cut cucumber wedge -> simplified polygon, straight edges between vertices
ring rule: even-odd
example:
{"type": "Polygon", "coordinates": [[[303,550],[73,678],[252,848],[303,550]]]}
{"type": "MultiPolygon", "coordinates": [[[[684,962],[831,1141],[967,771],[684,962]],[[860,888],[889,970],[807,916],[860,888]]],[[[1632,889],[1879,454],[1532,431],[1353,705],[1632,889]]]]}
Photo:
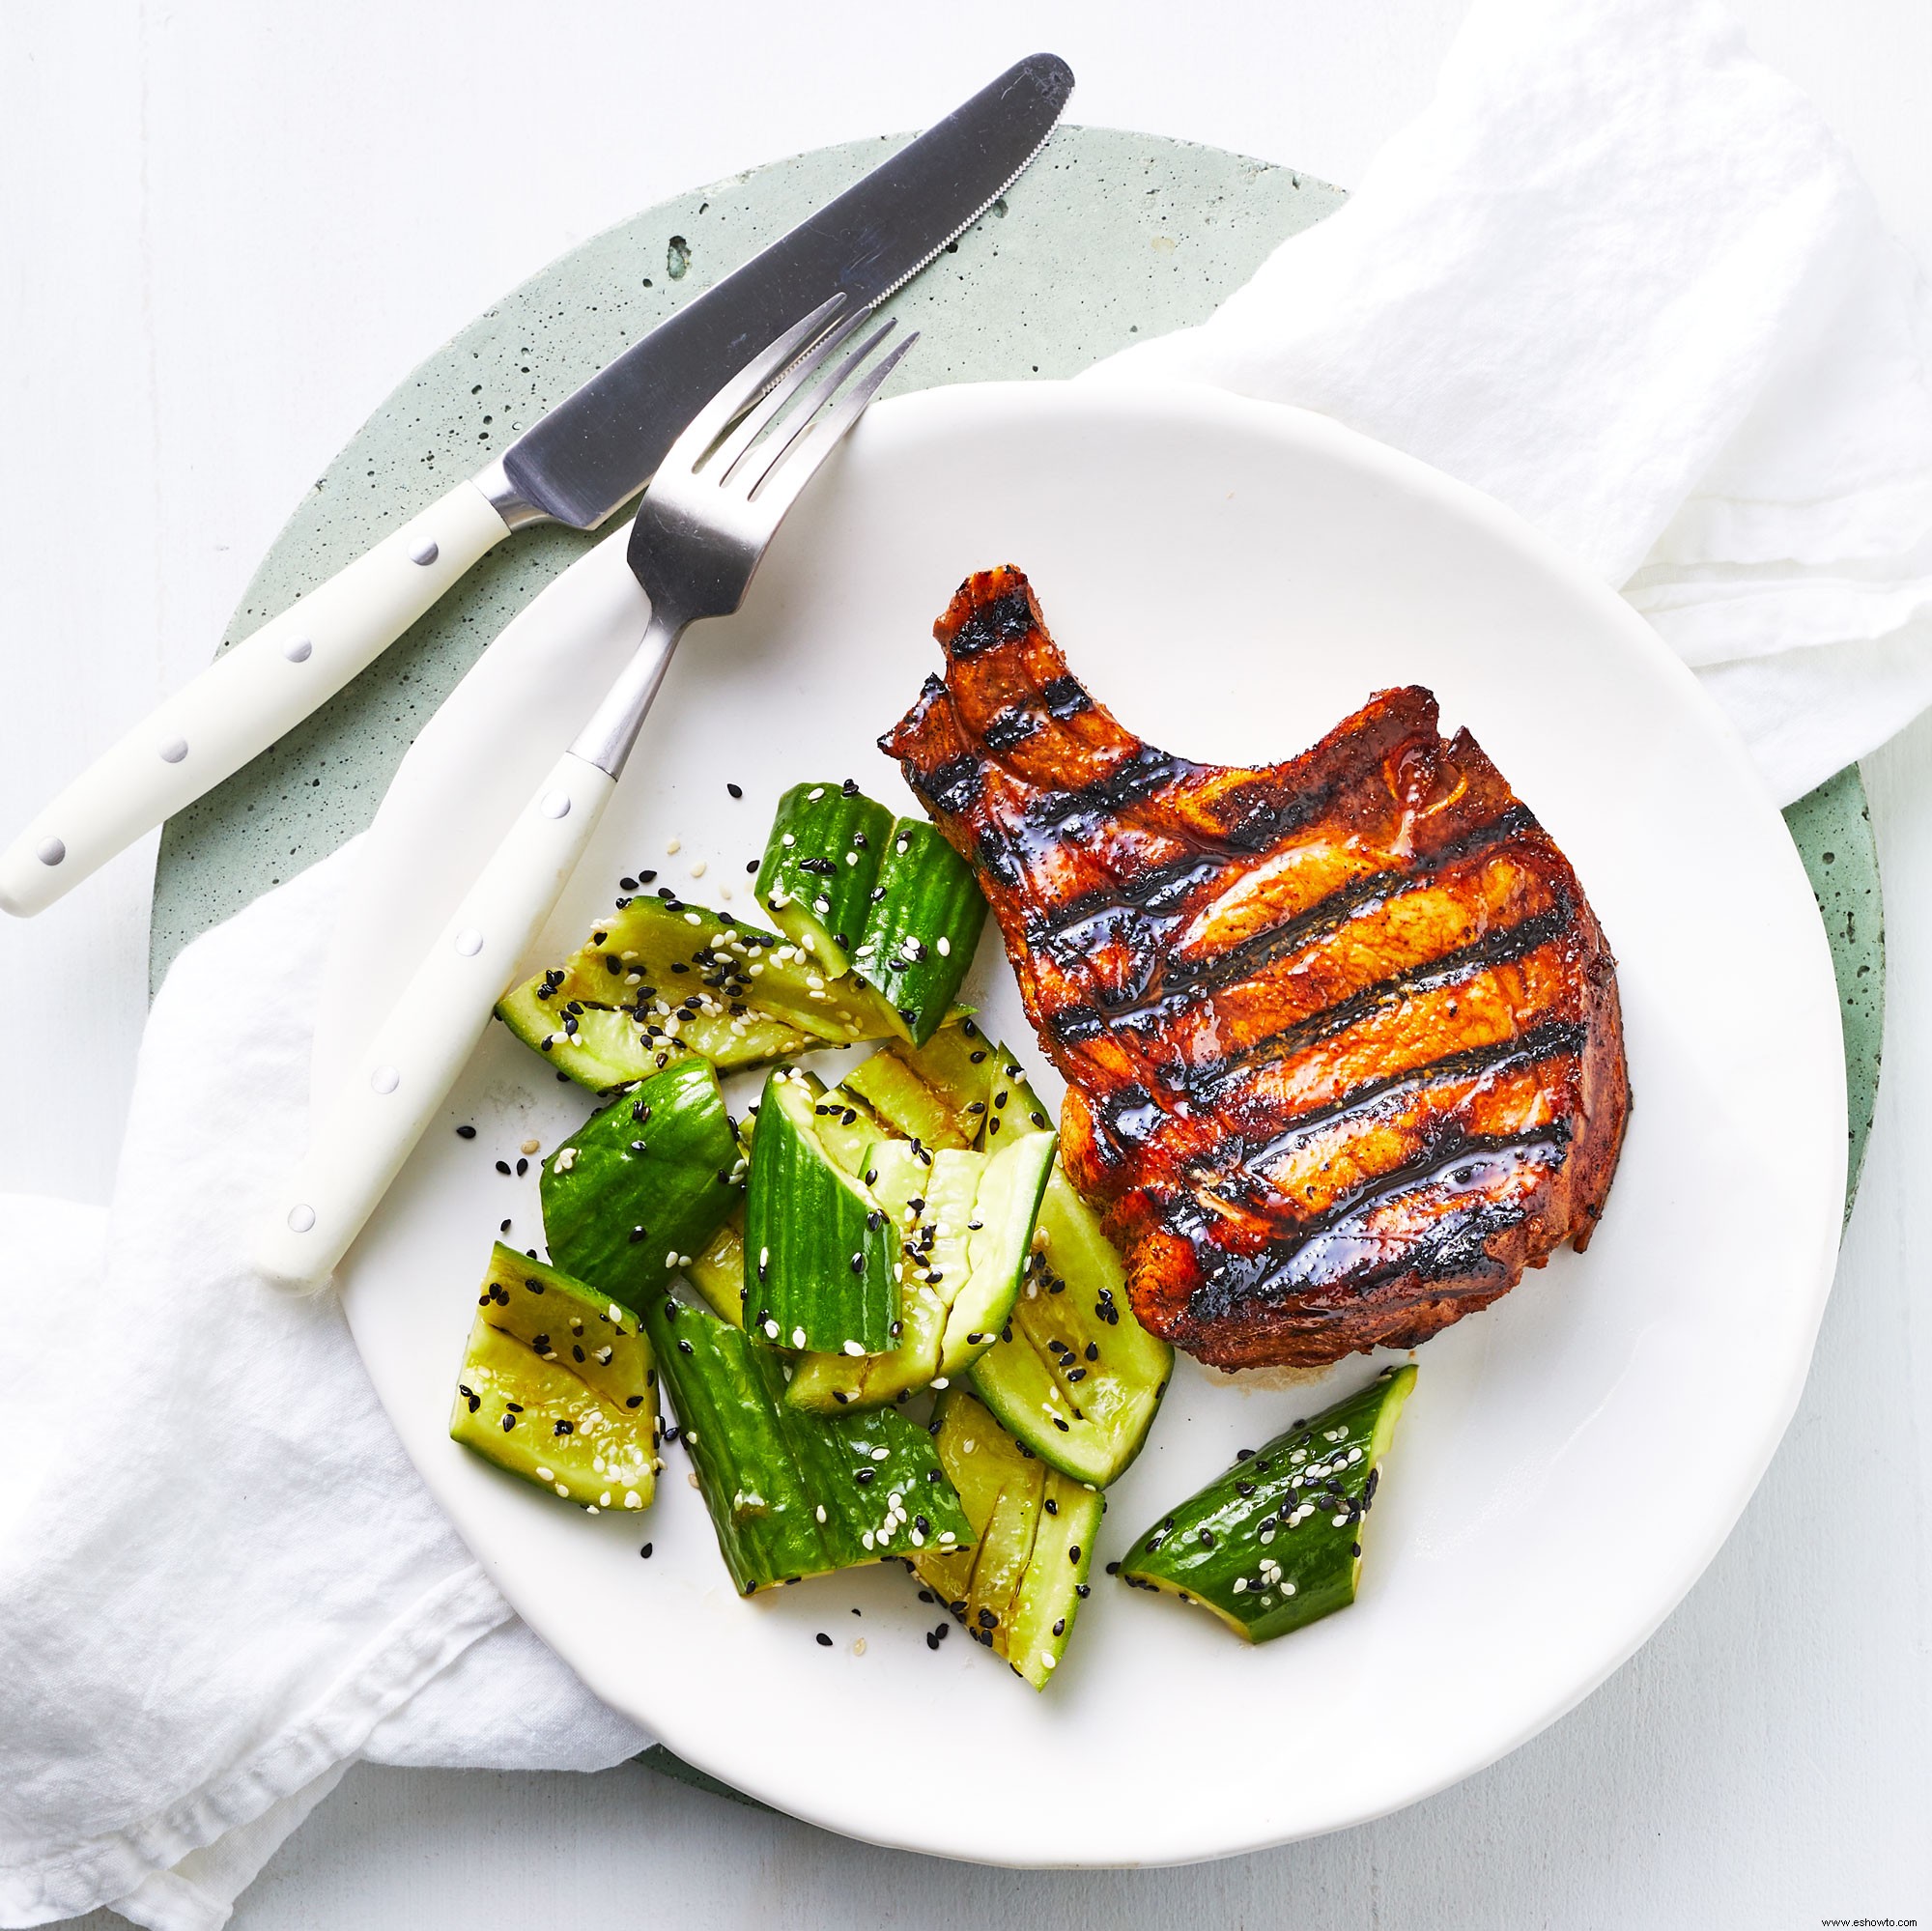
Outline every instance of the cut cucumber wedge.
{"type": "Polygon", "coordinates": [[[828,977],[842,977],[850,970],[852,950],[860,944],[894,822],[891,810],[860,793],[849,781],[796,784],[781,798],[755,885],[756,896],[782,931],[817,960],[828,977]]]}
{"type": "Polygon", "coordinates": [[[991,1156],[946,1147],[928,1153],[910,1141],[876,1141],[867,1151],[866,1179],[900,1241],[900,1338],[892,1353],[854,1358],[846,1354],[807,1353],[798,1363],[787,1395],[792,1405],[819,1411],[902,1400],[920,1388],[961,1375],[993,1344],[1014,1304],[1028,1263],[1037,1214],[1057,1144],[1048,1136],[1034,1136],[991,1156]]]}
{"type": "Polygon", "coordinates": [[[781,1069],[769,1075],[759,1103],[746,1202],[746,1246],[751,1264],[749,1306],[753,1321],[765,1337],[782,1347],[858,1356],[887,1352],[897,1346],[899,1314],[899,1238],[880,1202],[841,1158],[838,1136],[856,1130],[857,1107],[830,1104],[821,1082],[802,1072],[781,1069]]]}
{"type": "Polygon", "coordinates": [[[607,1093],[696,1053],[724,1069],[759,1065],[810,1050],[823,1041],[844,1042],[889,1036],[900,1031],[896,1017],[873,989],[856,981],[841,988],[793,942],[696,906],[643,895],[619,906],[570,959],[511,990],[496,1011],[516,1036],[579,1084],[607,1093]]]}
{"type": "MultiPolygon", "coordinates": [[[[1065,1475],[1104,1488],[1118,1477],[1140,1452],[1172,1371],[1172,1349],[1138,1324],[1126,1296],[1123,1264],[1094,1213],[1055,1166],[1038,1211],[1031,1270],[998,1343],[972,1367],[973,1388],[1010,1431],[1065,1475]]],[[[883,1122],[933,1148],[1008,1149],[1051,1131],[1051,1119],[1017,1059],[967,1019],[942,1029],[918,1049],[893,1041],[847,1075],[844,1086],[864,1095],[883,1122]]]]}
{"type": "Polygon", "coordinates": [[[667,1298],[654,1298],[643,1318],[731,1579],[742,1596],[818,1575],[936,1548],[970,1546],[974,1531],[925,1430],[893,1408],[820,1418],[785,1406],[783,1357],[707,1310],[667,1298]]]}
{"type": "Polygon", "coordinates": [[[1363,1519],[1374,1500],[1382,1460],[1417,1372],[1412,1364],[1383,1370],[1367,1387],[1284,1434],[1212,1482],[1142,1536],[1118,1566],[1122,1578],[1136,1586],[1160,1590],[1202,1604],[1251,1643],[1271,1639],[1348,1606],[1356,1595],[1362,1558],[1363,1519]]]}
{"type": "Polygon", "coordinates": [[[921,818],[894,821],[867,914],[852,957],[854,965],[883,996],[913,1044],[923,1044],[945,1021],[970,964],[984,923],[986,904],[970,868],[931,824],[921,818]]]}
{"type": "Polygon", "coordinates": [[[796,785],[781,798],[756,882],[757,899],[828,979],[854,978],[874,990],[894,1031],[912,1043],[923,1043],[947,1020],[983,927],[986,906],[969,866],[925,819],[895,818],[846,781],[796,785]]]}
{"type": "Polygon", "coordinates": [[[1012,1433],[1063,1473],[1104,1489],[1115,1481],[1138,1455],[1165,1392],[1174,1360],[1171,1346],[1138,1324],[1127,1299],[1122,1263],[1094,1214],[1056,1165],[1041,1202],[1028,1278],[997,1345],[974,1365],[974,1390],[1012,1433]]]}
{"type": "Polygon", "coordinates": [[[655,1074],[595,1115],[543,1163],[541,1186],[543,1219],[551,1257],[558,1267],[635,1310],[663,1290],[670,1275],[706,1248],[743,1197],[739,1147],[711,1064],[689,1057],[655,1074]]]}
{"type": "Polygon", "coordinates": [[[451,1436],[503,1468],[559,1497],[591,1509],[639,1510],[653,1501],[659,1432],[652,1347],[632,1316],[582,1283],[497,1243],[494,1249],[463,1363],[450,1426],[451,1436]]]}
{"type": "Polygon", "coordinates": [[[941,1464],[953,1486],[979,1539],[971,1550],[928,1548],[912,1555],[914,1570],[977,1641],[1000,1655],[1036,1690],[1043,1689],[1058,1665],[1088,1590],[1087,1580],[1104,1504],[1100,1495],[1041,1463],[1003,1431],[987,1409],[956,1388],[943,1394],[935,1416],[934,1439],[941,1464]]]}

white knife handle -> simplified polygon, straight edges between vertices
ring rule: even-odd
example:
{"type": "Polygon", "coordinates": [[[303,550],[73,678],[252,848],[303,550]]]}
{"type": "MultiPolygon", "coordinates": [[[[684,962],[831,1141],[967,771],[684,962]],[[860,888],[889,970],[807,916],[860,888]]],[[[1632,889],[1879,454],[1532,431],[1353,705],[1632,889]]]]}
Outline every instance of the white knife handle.
{"type": "Polygon", "coordinates": [[[360,672],[510,531],[475,483],[466,480],[287,611],[228,650],[90,766],[0,854],[0,909],[23,917],[43,910],[140,837],[219,782],[299,723],[360,672]]]}
{"type": "Polygon", "coordinates": [[[302,1292],[323,1286],[388,1187],[472,1053],[497,1001],[546,919],[586,845],[615,782],[609,775],[572,753],[565,753],[468,893],[336,1096],[317,1110],[309,1152],[277,1191],[255,1257],[270,1281],[302,1292]]]}

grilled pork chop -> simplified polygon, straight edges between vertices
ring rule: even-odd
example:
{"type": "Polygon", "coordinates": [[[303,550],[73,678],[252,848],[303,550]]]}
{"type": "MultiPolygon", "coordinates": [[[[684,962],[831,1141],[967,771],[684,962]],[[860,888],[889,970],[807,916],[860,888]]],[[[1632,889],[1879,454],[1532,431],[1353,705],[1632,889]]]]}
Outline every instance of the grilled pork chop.
{"type": "Polygon", "coordinates": [[[1434,695],[1417,686],[1380,693],[1302,756],[1256,770],[1200,764],[1155,750],[1125,730],[1068,671],[1022,574],[1009,566],[969,579],[935,628],[948,665],[882,743],[943,833],[978,869],[1040,1041],[1069,1084],[1061,1128],[1067,1171],[1126,1254],[1131,1303],[1144,1323],[1212,1365],[1324,1364],[1377,1346],[1409,1347],[1501,1295],[1566,1240],[1582,1249],[1603,1210],[1630,1109],[1614,960],[1570,864],[1466,731],[1442,738],[1434,695]]]}

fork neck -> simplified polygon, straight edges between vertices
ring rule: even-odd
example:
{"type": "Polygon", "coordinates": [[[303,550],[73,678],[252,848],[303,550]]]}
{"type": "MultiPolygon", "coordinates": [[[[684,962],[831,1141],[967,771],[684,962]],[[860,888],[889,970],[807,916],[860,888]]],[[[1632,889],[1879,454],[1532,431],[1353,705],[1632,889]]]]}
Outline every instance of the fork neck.
{"type": "Polygon", "coordinates": [[[619,779],[688,620],[654,607],[645,633],[633,657],[609,690],[571,748],[573,754],[600,768],[613,780],[619,779]]]}

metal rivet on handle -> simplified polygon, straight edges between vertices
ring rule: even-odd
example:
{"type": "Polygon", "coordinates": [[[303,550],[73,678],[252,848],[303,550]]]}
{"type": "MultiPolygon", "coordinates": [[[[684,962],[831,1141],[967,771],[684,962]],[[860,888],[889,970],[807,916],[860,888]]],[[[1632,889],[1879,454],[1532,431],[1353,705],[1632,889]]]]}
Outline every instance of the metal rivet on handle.
{"type": "Polygon", "coordinates": [[[60,838],[49,837],[37,847],[37,857],[41,863],[50,867],[58,866],[63,862],[67,854],[65,844],[60,838]]]}
{"type": "Polygon", "coordinates": [[[557,790],[547,794],[541,801],[539,809],[545,816],[554,819],[560,819],[569,813],[572,801],[567,793],[557,790]]]}
{"type": "Polygon", "coordinates": [[[316,1214],[312,1207],[304,1204],[298,1204],[290,1209],[286,1222],[293,1233],[303,1234],[312,1230],[316,1223],[316,1214]]]}
{"type": "Polygon", "coordinates": [[[283,647],[283,654],[289,662],[298,664],[307,661],[313,650],[312,640],[305,637],[298,637],[289,640],[283,647]]]}
{"type": "Polygon", "coordinates": [[[467,956],[474,956],[481,951],[484,941],[481,932],[473,928],[466,928],[457,935],[454,942],[456,951],[461,954],[467,956]]]}
{"type": "Polygon", "coordinates": [[[438,544],[434,540],[426,538],[417,543],[410,553],[412,561],[420,566],[428,566],[436,561],[440,553],[438,544]]]}
{"type": "Polygon", "coordinates": [[[371,1088],[377,1093],[386,1094],[396,1091],[400,1080],[398,1069],[391,1065],[382,1065],[375,1068],[370,1077],[371,1088]]]}
{"type": "Polygon", "coordinates": [[[183,762],[187,753],[188,746],[185,738],[177,736],[164,742],[157,747],[158,754],[163,760],[172,764],[183,762]]]}

